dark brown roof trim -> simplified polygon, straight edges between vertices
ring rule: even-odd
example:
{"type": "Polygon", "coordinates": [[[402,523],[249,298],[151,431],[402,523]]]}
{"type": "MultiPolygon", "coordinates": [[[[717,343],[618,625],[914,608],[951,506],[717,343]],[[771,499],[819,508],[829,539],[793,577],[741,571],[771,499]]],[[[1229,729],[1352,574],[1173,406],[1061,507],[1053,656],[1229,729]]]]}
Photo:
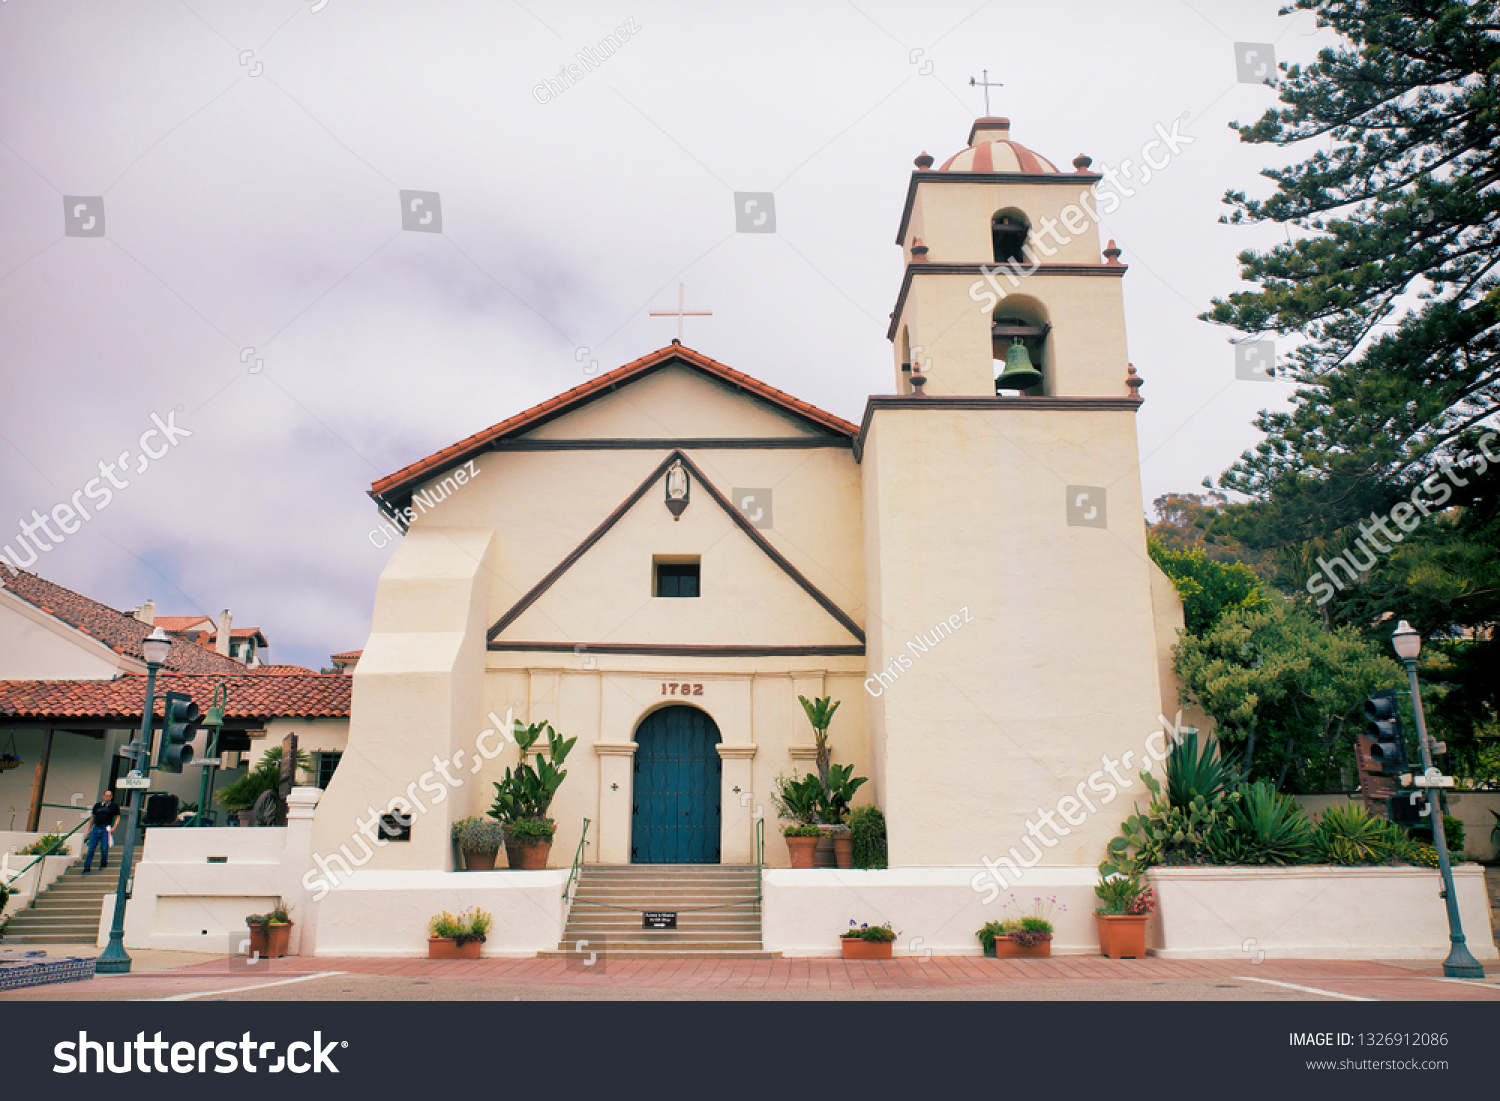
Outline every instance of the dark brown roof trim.
{"type": "Polygon", "coordinates": [[[630,450],[688,449],[694,450],[733,449],[758,450],[829,448],[848,448],[852,446],[852,436],[811,436],[803,437],[661,438],[519,439],[496,440],[489,448],[497,452],[515,451],[630,450]]]}
{"type": "Polygon", "coordinates": [[[873,395],[868,398],[859,434],[854,443],[854,459],[860,463],[874,412],[878,409],[934,409],[1065,411],[1094,411],[1137,412],[1142,403],[1134,398],[1072,397],[1027,397],[941,396],[937,395],[917,396],[873,395]]]}
{"type": "MultiPolygon", "coordinates": [[[[1005,277],[1008,270],[1012,270],[1012,265],[988,263],[950,262],[923,261],[907,265],[896,305],[888,325],[887,339],[894,341],[899,321],[915,274],[984,276],[986,268],[998,278],[1005,277]]],[[[1102,264],[1095,265],[1071,264],[1041,264],[1030,268],[1026,265],[1015,265],[1016,274],[1026,276],[1090,276],[1121,277],[1128,270],[1129,264],[1102,264]]]]}
{"type": "Polygon", "coordinates": [[[674,449],[620,505],[566,557],[535,586],[518,600],[488,631],[487,638],[491,642],[542,595],[623,517],[660,478],[675,460],[680,459],[698,483],[742,531],[790,578],[863,644],[866,638],[858,624],[812,583],[747,520],[680,449],[674,449]]]}
{"type": "Polygon", "coordinates": [[[742,657],[865,656],[865,647],[861,645],[827,646],[805,645],[690,645],[668,644],[609,644],[599,643],[581,644],[549,642],[517,641],[488,643],[488,650],[496,652],[532,652],[691,657],[742,657]]]}

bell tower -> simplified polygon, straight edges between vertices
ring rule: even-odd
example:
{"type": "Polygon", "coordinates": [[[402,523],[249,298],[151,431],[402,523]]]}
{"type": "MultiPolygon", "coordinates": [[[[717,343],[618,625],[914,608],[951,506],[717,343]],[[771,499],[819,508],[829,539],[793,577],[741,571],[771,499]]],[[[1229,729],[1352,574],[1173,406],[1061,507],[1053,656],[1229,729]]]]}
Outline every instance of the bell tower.
{"type": "Polygon", "coordinates": [[[912,370],[927,378],[920,388],[932,395],[995,396],[995,379],[1011,369],[1002,392],[1041,396],[1124,396],[1128,370],[1120,277],[1127,271],[1112,243],[1100,256],[1096,185],[1103,177],[1089,171],[1090,158],[1079,156],[1068,173],[1010,138],[1009,119],[989,117],[974,122],[967,147],[936,168],[926,153],[916,159],[897,240],[908,264],[888,335],[896,346],[897,394],[913,393],[912,370]],[[1020,371],[1026,361],[1034,372],[1020,371]]]}
{"type": "Polygon", "coordinates": [[[967,146],[939,165],[925,153],[915,160],[897,237],[906,262],[888,334],[894,345],[895,394],[870,396],[855,456],[862,462],[867,590],[867,671],[876,781],[889,823],[891,865],[979,865],[986,858],[1072,868],[1089,877],[1142,785],[1143,749],[1163,708],[1152,565],[1146,551],[1135,420],[1141,383],[1127,359],[1120,250],[1100,247],[1098,217],[1118,203],[1081,155],[1068,171],[1011,139],[1008,119],[984,116],[973,123],[967,146]],[[1087,785],[1108,759],[1134,784],[1109,799],[1087,785]]]}

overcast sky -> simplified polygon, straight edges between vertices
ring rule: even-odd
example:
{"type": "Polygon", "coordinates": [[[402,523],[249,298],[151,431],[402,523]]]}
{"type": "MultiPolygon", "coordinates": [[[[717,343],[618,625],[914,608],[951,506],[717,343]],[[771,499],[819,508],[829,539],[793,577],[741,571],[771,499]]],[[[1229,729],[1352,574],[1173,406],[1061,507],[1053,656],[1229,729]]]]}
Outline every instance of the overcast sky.
{"type": "Polygon", "coordinates": [[[1236,380],[1230,333],[1195,320],[1213,296],[1239,288],[1237,252],[1285,239],[1281,229],[1218,226],[1226,187],[1266,193],[1260,168],[1292,159],[1285,151],[1240,145],[1227,121],[1252,121],[1275,101],[1271,88],[1237,79],[1235,42],[1273,43],[1277,61],[1305,61],[1336,39],[1307,16],[1277,18],[1278,0],[992,3],[462,3],[301,0],[78,3],[7,0],[0,13],[0,539],[13,544],[21,522],[77,495],[88,516],[29,569],[122,609],[153,599],[164,614],[235,612],[236,624],[266,630],[272,661],[319,665],[366,640],[377,578],[393,550],[374,547],[370,482],[473,432],[669,342],[676,322],[646,316],[676,306],[678,282],[711,318],[687,319],[687,345],[851,420],[892,383],[886,327],[902,274],[896,232],[914,155],[958,152],[984,99],[967,81],[989,68],[993,113],[1011,117],[1013,138],[1068,169],[1079,152],[1114,167],[1176,119],[1192,143],[1102,222],[1132,268],[1124,282],[1130,356],[1146,383],[1138,421],[1145,497],[1195,489],[1255,442],[1254,412],[1285,401],[1280,383],[1236,380]],[[736,233],[733,192],[774,192],[776,233],[736,233]],[[441,233],[402,230],[401,190],[439,193],[441,233]],[[590,71],[574,55],[633,24],[628,43],[590,71]],[[99,468],[129,453],[106,508],[99,468]],[[156,417],[180,430],[170,447],[160,434],[141,443],[156,417]],[[563,88],[557,70],[571,63],[583,76],[563,88]],[[535,92],[551,76],[562,91],[535,92]]]}

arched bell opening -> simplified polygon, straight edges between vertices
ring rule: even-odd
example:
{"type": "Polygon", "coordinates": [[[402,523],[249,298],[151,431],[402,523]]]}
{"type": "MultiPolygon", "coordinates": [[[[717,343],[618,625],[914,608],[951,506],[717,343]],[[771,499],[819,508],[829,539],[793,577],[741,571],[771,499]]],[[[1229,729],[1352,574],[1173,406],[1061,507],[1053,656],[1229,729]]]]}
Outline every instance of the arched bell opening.
{"type": "Polygon", "coordinates": [[[1031,223],[1023,213],[1015,208],[1007,208],[993,213],[991,220],[991,233],[993,258],[996,263],[1023,263],[1031,223]]]}
{"type": "Polygon", "coordinates": [[[996,394],[1005,395],[1042,396],[1047,392],[1047,383],[1050,376],[1050,358],[1047,338],[1051,327],[1044,308],[1036,300],[1023,296],[1008,296],[998,304],[992,316],[992,351],[996,394]]]}

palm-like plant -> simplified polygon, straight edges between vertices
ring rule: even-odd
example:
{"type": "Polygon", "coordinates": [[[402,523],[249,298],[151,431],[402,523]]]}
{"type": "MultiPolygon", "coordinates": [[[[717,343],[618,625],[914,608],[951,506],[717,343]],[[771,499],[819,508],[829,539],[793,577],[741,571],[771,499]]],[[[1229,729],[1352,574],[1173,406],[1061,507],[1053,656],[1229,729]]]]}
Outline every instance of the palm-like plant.
{"type": "Polygon", "coordinates": [[[1361,865],[1385,863],[1402,854],[1408,846],[1404,831],[1387,819],[1372,816],[1360,805],[1330,807],[1321,817],[1316,831],[1314,847],[1317,861],[1338,865],[1361,865]]]}
{"type": "Polygon", "coordinates": [[[1220,757],[1217,741],[1206,740],[1200,753],[1198,746],[1198,735],[1196,731],[1185,736],[1169,753],[1165,767],[1166,785],[1169,803],[1176,808],[1190,806],[1195,795],[1211,802],[1219,792],[1231,790],[1239,780],[1238,771],[1220,757]]]}
{"type": "Polygon", "coordinates": [[[1314,831],[1301,807],[1288,795],[1277,792],[1271,783],[1263,781],[1240,787],[1241,798],[1232,808],[1233,831],[1209,839],[1210,851],[1216,861],[1223,864],[1295,864],[1304,861],[1314,846],[1314,831]]]}
{"type": "Polygon", "coordinates": [[[826,696],[812,701],[799,694],[798,698],[813,729],[816,747],[816,764],[820,779],[827,787],[830,758],[827,732],[833,716],[842,701],[833,701],[830,706],[831,697],[826,696]]]}

